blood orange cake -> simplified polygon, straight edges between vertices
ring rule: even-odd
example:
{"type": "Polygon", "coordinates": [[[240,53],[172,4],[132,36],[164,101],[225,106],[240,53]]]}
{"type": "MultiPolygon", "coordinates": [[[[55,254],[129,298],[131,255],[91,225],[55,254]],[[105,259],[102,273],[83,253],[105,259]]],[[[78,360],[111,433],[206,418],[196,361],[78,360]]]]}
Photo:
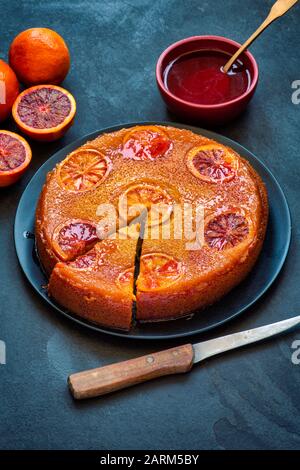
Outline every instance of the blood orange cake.
{"type": "Polygon", "coordinates": [[[128,329],[137,321],[159,321],[183,317],[215,302],[237,285],[250,271],[259,255],[265,235],[268,213],[266,190],[260,178],[248,162],[230,148],[187,130],[156,125],[128,128],[100,136],[71,153],[48,174],[38,205],[36,216],[36,242],[40,260],[49,278],[48,294],[68,310],[95,323],[115,328],[128,329]]]}

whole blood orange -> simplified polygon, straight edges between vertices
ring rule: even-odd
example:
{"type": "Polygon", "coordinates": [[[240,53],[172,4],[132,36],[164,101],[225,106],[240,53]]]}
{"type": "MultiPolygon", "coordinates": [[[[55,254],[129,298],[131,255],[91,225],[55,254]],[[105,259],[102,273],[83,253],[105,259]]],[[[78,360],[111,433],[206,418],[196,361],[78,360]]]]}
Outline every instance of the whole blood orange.
{"type": "Polygon", "coordinates": [[[9,63],[17,75],[20,81],[29,86],[47,83],[56,85],[61,83],[68,73],[70,66],[70,56],[68,48],[62,37],[53,30],[46,28],[33,28],[22,32],[14,39],[10,47],[9,54],[9,63]]]}
{"type": "Polygon", "coordinates": [[[11,111],[13,104],[19,93],[19,84],[16,76],[14,72],[9,65],[0,59],[0,122],[4,121],[8,117],[11,111]]]}
{"type": "Polygon", "coordinates": [[[76,103],[74,98],[66,89],[52,85],[39,85],[28,89],[22,92],[15,101],[12,111],[13,117],[20,130],[35,140],[46,141],[53,141],[63,136],[72,124],[76,111],[76,103]]]}
{"type": "Polygon", "coordinates": [[[32,155],[30,147],[27,142],[23,138],[16,134],[5,130],[0,130],[0,187],[8,186],[16,182],[26,170],[31,160],[32,155]]]}

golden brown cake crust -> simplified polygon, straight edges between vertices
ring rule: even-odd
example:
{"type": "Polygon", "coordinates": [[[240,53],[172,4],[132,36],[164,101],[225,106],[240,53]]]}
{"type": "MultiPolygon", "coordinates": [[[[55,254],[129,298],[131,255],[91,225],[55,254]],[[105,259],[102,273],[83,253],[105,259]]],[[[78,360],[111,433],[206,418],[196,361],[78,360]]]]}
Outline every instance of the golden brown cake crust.
{"type": "MultiPolygon", "coordinates": [[[[97,209],[100,203],[112,203],[117,207],[118,198],[133,185],[148,185],[156,186],[167,192],[174,202],[182,206],[188,203],[194,208],[200,204],[205,208],[207,233],[210,221],[220,215],[236,214],[248,222],[246,239],[225,249],[215,249],[215,239],[205,238],[205,244],[198,250],[186,250],[186,240],[169,239],[143,240],[142,259],[147,260],[153,253],[173,259],[182,264],[182,275],[177,277],[175,282],[163,284],[153,289],[144,289],[142,280],[137,279],[137,319],[141,321],[166,320],[186,315],[215,302],[243,280],[252,268],[260,253],[265,234],[268,216],[268,206],[266,189],[259,176],[247,161],[231,149],[209,139],[187,130],[171,127],[155,126],[171,144],[164,155],[152,159],[147,158],[133,159],[124,153],[129,132],[135,132],[135,128],[121,130],[108,134],[101,135],[93,141],[83,145],[80,149],[95,151],[88,158],[102,154],[104,161],[103,180],[88,190],[66,190],[60,163],[48,176],[39,200],[36,216],[36,242],[40,261],[50,278],[49,294],[61,304],[78,315],[97,323],[115,328],[129,329],[131,324],[132,286],[120,287],[117,280],[122,273],[134,267],[136,246],[136,240],[118,240],[116,251],[97,269],[78,270],[71,262],[81,256],[81,252],[68,259],[63,258],[53,240],[58,227],[73,221],[98,222],[97,209]],[[205,156],[197,167],[194,163],[204,148],[211,156],[211,147],[222,148],[227,158],[220,182],[210,180],[212,174],[207,172],[205,156]]],[[[84,251],[93,249],[91,244],[84,251]]],[[[100,240],[97,245],[105,242],[100,240]]]]}

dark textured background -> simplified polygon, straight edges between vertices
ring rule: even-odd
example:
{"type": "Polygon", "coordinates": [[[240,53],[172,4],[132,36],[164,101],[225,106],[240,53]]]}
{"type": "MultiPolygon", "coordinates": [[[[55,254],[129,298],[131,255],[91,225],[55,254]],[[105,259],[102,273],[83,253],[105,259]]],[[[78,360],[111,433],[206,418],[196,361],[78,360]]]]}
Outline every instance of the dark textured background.
{"type": "MultiPolygon", "coordinates": [[[[33,145],[33,161],[30,169],[18,184],[0,192],[0,231],[1,236],[0,279],[0,338],[7,343],[7,366],[0,365],[0,448],[37,449],[162,449],[256,449],[300,449],[300,367],[291,363],[292,341],[300,337],[300,332],[271,342],[222,356],[209,361],[188,375],[162,379],[100,399],[79,403],[73,401],[66,386],[68,373],[132,357],[172,345],[177,342],[147,343],[128,341],[94,333],[79,327],[50,309],[32,290],[21,272],[15,253],[13,239],[13,224],[18,201],[29,180],[42,163],[57,150],[80,136],[103,127],[136,120],[171,120],[156,88],[154,70],[159,53],[171,43],[184,37],[200,34],[224,35],[241,42],[248,37],[264,18],[273,0],[220,0],[210,1],[196,0],[26,1],[2,1],[0,5],[1,23],[0,56],[5,59],[10,42],[17,33],[29,27],[46,26],[57,30],[67,40],[72,56],[72,69],[64,84],[75,95],[78,105],[78,114],[74,126],[63,140],[49,145],[33,145]]],[[[273,25],[251,48],[260,65],[260,80],[257,92],[247,112],[237,121],[221,128],[219,132],[238,141],[259,156],[275,174],[285,191],[290,205],[293,221],[293,239],[287,262],[278,280],[262,301],[238,319],[208,335],[193,338],[199,340],[279,320],[299,313],[300,302],[299,235],[300,135],[299,129],[300,107],[291,103],[291,82],[300,78],[300,38],[299,31],[300,9],[299,4],[286,16],[273,25]]]]}

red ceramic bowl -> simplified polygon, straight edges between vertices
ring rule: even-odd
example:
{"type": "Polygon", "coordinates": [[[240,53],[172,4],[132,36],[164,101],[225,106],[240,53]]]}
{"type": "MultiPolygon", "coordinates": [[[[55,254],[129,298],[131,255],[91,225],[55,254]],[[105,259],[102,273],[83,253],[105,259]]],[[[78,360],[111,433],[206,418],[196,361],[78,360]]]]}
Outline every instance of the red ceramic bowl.
{"type": "Polygon", "coordinates": [[[215,36],[194,36],[177,42],[168,47],[161,55],[158,60],[156,68],[156,74],[157,84],[161,94],[168,108],[173,112],[189,120],[212,124],[223,124],[237,117],[245,108],[251,99],[255,91],[258,80],[258,66],[253,56],[250,52],[246,51],[242,54],[241,59],[249,70],[251,78],[251,83],[249,89],[244,93],[235,99],[220,104],[208,105],[201,105],[186,101],[179,98],[168,90],[164,83],[164,73],[167,66],[178,57],[186,53],[203,50],[208,51],[218,51],[233,55],[241,45],[236,42],[223,37],[215,36]]]}

